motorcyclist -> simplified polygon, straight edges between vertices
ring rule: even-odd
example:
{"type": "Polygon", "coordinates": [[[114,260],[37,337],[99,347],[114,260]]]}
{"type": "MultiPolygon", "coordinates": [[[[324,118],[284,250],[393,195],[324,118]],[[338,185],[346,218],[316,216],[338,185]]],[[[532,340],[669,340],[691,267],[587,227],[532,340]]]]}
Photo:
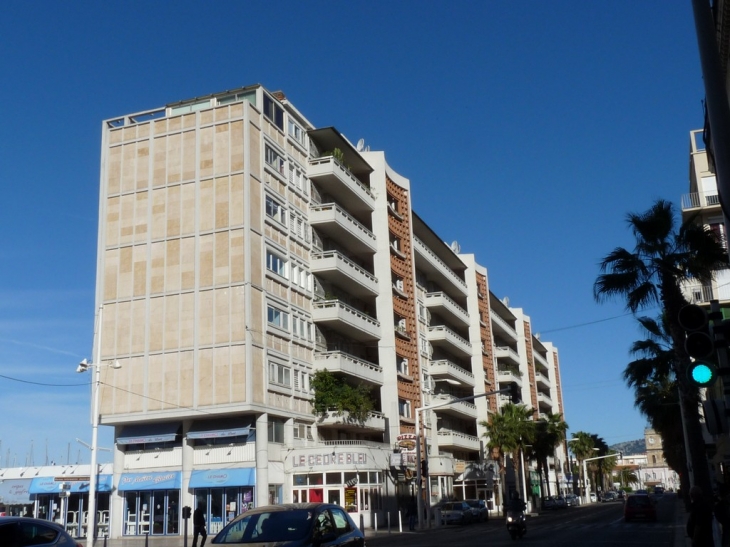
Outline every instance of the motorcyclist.
{"type": "Polygon", "coordinates": [[[506,510],[520,513],[526,511],[526,505],[524,501],[519,497],[519,493],[513,490],[510,494],[510,498],[505,505],[506,510]]]}

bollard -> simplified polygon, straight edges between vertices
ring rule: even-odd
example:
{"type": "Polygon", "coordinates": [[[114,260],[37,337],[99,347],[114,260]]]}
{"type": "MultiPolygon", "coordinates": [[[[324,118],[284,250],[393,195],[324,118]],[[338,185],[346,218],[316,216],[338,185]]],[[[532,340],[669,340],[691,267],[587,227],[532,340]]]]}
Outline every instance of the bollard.
{"type": "Polygon", "coordinates": [[[108,535],[105,535],[104,537],[104,541],[103,546],[106,547],[107,547],[107,543],[108,535]]]}
{"type": "Polygon", "coordinates": [[[387,513],[387,528],[388,534],[391,534],[391,514],[389,510],[387,513]]]}
{"type": "Polygon", "coordinates": [[[399,509],[398,514],[398,521],[399,533],[401,533],[403,532],[402,523],[402,513],[399,509]]]}
{"type": "MultiPolygon", "coordinates": [[[[364,516],[361,512],[360,517],[360,530],[364,532],[364,516]]],[[[187,546],[188,545],[184,546],[187,547],[187,546]]]]}
{"type": "Polygon", "coordinates": [[[145,547],[148,547],[149,533],[148,531],[145,535],[145,547]]]}
{"type": "Polygon", "coordinates": [[[377,534],[378,528],[378,523],[377,512],[373,514],[374,518],[374,529],[377,534]]]}

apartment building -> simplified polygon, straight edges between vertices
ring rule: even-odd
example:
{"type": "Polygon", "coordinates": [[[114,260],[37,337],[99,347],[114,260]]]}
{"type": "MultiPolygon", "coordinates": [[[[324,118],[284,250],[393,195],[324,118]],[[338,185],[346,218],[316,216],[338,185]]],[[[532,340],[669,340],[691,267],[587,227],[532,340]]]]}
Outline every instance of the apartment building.
{"type": "MultiPolygon", "coordinates": [[[[423,453],[430,467],[424,490],[428,504],[453,495],[494,500],[494,470],[481,423],[503,403],[498,391],[515,382],[536,414],[563,413],[557,349],[534,333],[528,316],[491,293],[486,268],[441,238],[413,211],[411,182],[388,166],[384,153],[351,144],[335,127],[315,128],[283,94],[254,85],[103,121],[97,284],[98,330],[95,339],[101,378],[101,423],[115,428],[114,458],[108,491],[99,494],[98,509],[108,515],[110,537],[180,534],[180,507],[203,505],[211,534],[248,507],[270,503],[320,500],[338,503],[369,527],[377,514],[396,509],[414,493],[416,422],[422,423],[423,453]],[[373,403],[364,416],[331,408],[314,414],[311,380],[325,369],[335,383],[358,387],[373,403]]],[[[84,514],[85,496],[70,497],[64,510],[84,514]]]]}

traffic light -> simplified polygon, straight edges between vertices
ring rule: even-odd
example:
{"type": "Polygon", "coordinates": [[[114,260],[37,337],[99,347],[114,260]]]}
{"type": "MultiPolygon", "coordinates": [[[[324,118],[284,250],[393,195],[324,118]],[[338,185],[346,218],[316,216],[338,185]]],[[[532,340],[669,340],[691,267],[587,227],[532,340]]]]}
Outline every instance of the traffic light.
{"type": "Polygon", "coordinates": [[[718,372],[717,366],[713,363],[704,360],[700,360],[692,363],[688,366],[687,373],[688,378],[691,384],[700,387],[705,387],[712,386],[715,382],[717,378],[718,372]]]}
{"type": "Polygon", "coordinates": [[[509,389],[509,393],[511,400],[512,404],[519,404],[521,401],[521,394],[517,383],[511,383],[509,389]]]}
{"type": "Polygon", "coordinates": [[[693,304],[683,306],[678,315],[679,324],[686,331],[685,349],[690,356],[696,359],[704,359],[710,357],[713,353],[715,349],[715,343],[713,326],[710,322],[710,317],[704,308],[693,304]]]}
{"type": "Polygon", "coordinates": [[[428,467],[428,460],[424,458],[421,462],[421,476],[424,477],[428,477],[429,470],[428,467]]]}
{"type": "Polygon", "coordinates": [[[690,303],[681,309],[678,316],[679,324],[686,332],[685,349],[694,360],[687,368],[687,378],[690,384],[699,387],[708,387],[714,384],[718,375],[718,368],[716,362],[718,358],[717,350],[726,351],[728,345],[724,335],[728,324],[722,320],[722,313],[718,310],[714,310],[708,314],[704,308],[690,303]]]}

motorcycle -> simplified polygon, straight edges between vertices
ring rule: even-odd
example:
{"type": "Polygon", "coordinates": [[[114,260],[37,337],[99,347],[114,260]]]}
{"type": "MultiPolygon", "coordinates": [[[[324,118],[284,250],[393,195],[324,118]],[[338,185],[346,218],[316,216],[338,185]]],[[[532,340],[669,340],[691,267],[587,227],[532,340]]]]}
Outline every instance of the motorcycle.
{"type": "Polygon", "coordinates": [[[520,538],[527,532],[525,512],[523,511],[518,511],[506,510],[506,523],[507,529],[513,540],[520,538]]]}

